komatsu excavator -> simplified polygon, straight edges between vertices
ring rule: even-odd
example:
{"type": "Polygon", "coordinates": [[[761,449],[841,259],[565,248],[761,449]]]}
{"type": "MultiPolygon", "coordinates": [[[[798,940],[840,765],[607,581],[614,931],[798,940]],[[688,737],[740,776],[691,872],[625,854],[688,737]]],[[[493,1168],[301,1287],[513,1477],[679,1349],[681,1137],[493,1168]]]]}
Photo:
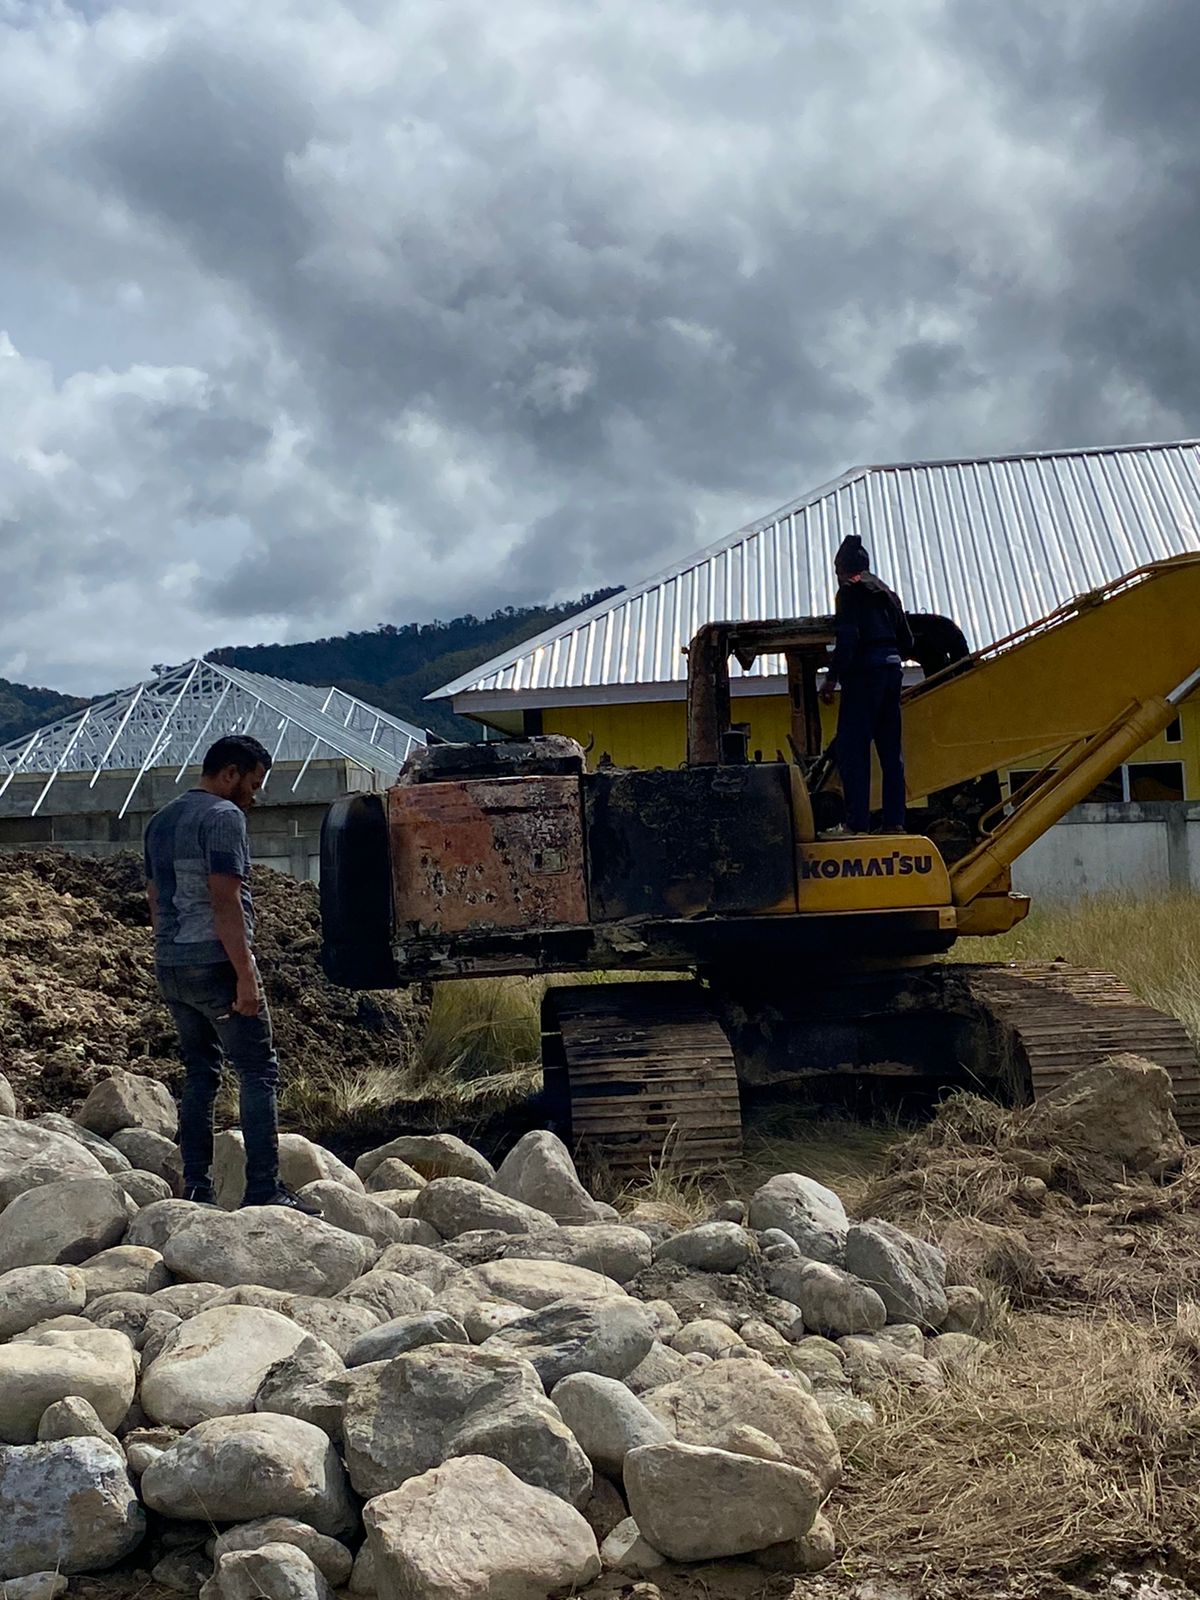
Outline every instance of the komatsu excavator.
{"type": "Polygon", "coordinates": [[[503,974],[601,973],[607,980],[547,987],[542,1018],[546,1086],[557,1127],[578,1145],[599,1147],[614,1171],[640,1170],[667,1151],[683,1166],[723,1161],[741,1148],[739,1085],[794,1084],[819,1098],[862,1080],[927,1089],[957,1084],[1022,1104],[1088,1063],[1128,1050],[1159,1063],[1171,1074],[1183,1131],[1200,1138],[1200,1070],[1184,1027],[1140,1002],[1114,978],[1061,965],[970,965],[939,961],[959,937],[1006,934],[1027,914],[1029,900],[1011,889],[1014,860],[1136,750],[1165,729],[1200,682],[1200,554],[1147,565],[932,675],[904,692],[902,719],[911,834],[832,837],[839,803],[835,753],[823,747],[818,688],[833,640],[833,618],[706,624],[688,647],[687,763],[677,769],[586,768],[583,750],[562,737],[429,747],[412,758],[387,794],[349,796],[330,809],[322,840],[324,967],[331,980],[356,989],[503,974]],[[733,723],[729,658],[745,667],[765,655],[785,662],[792,720],[788,752],[773,761],[748,760],[746,731],[733,723]],[[1041,762],[1019,791],[1002,797],[996,772],[1041,762]],[[609,981],[619,972],[689,975],[675,982],[609,981]]]}

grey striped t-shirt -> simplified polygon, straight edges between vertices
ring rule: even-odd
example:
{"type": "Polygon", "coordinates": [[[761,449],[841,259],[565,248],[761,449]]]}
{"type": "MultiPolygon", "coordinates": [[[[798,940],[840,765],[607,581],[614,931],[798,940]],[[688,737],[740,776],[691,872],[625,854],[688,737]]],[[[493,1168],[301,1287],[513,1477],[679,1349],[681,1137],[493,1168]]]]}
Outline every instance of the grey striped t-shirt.
{"type": "Polygon", "coordinates": [[[248,942],[253,940],[254,918],[249,882],[251,860],[245,815],[236,804],[197,788],[184,793],[157,813],[146,827],[144,846],[146,879],[155,885],[157,901],[156,962],[165,965],[209,965],[229,959],[216,931],[208,880],[210,874],[230,875],[241,879],[241,900],[248,942]]]}

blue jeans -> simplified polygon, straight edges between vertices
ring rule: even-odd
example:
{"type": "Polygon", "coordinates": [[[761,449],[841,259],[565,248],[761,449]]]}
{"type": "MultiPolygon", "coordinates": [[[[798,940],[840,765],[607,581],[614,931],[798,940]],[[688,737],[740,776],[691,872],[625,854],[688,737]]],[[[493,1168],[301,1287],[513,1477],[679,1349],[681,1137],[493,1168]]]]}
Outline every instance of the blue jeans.
{"type": "Polygon", "coordinates": [[[211,1184],[213,1156],[213,1117],[224,1058],[239,1077],[241,1125],[246,1150],[246,1201],[261,1199],[273,1193],[279,1181],[277,1111],[278,1062],[273,1045],[271,1022],[265,998],[260,989],[260,1013],[255,1017],[243,1016],[232,1009],[237,990],[237,975],[230,962],[196,966],[156,966],[158,985],[177,1027],[186,1075],[180,1110],[180,1144],[186,1189],[203,1188],[211,1184]]]}

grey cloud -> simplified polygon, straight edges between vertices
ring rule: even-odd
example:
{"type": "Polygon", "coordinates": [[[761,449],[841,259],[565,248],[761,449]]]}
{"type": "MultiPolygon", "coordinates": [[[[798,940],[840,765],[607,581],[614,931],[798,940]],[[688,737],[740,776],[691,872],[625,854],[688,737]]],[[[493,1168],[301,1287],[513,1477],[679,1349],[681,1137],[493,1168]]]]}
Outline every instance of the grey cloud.
{"type": "Polygon", "coordinates": [[[859,461],[972,453],[1195,431],[1197,187],[1188,113],[1197,44],[1184,6],[1112,0],[1061,9],[1026,0],[901,0],[887,7],[798,7],[775,0],[738,11],[704,0],[622,0],[578,14],[551,0],[386,7],[368,0],[241,7],[219,0],[59,8],[44,0],[0,36],[0,277],[14,350],[0,364],[0,535],[12,578],[0,622],[0,660],[67,687],[99,687],[156,659],[254,634],[293,637],[630,582],[859,461]]]}

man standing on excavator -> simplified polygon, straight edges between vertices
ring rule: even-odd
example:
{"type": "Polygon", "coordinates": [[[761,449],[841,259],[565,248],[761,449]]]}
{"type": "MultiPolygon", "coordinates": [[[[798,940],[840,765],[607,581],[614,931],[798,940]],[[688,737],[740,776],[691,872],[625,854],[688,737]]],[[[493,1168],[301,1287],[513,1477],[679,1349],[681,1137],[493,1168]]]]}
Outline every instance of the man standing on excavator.
{"type": "Polygon", "coordinates": [[[902,753],[900,700],[904,659],[911,658],[915,643],[899,597],[870,571],[870,557],[857,534],[845,537],[834,559],[839,585],[836,600],[836,643],[821,698],[831,705],[837,684],[842,687],[835,747],[846,806],[846,829],[854,834],[868,833],[870,824],[871,750],[873,743],[879,758],[882,780],[882,828],[885,833],[905,832],[905,782],[902,753]]]}

